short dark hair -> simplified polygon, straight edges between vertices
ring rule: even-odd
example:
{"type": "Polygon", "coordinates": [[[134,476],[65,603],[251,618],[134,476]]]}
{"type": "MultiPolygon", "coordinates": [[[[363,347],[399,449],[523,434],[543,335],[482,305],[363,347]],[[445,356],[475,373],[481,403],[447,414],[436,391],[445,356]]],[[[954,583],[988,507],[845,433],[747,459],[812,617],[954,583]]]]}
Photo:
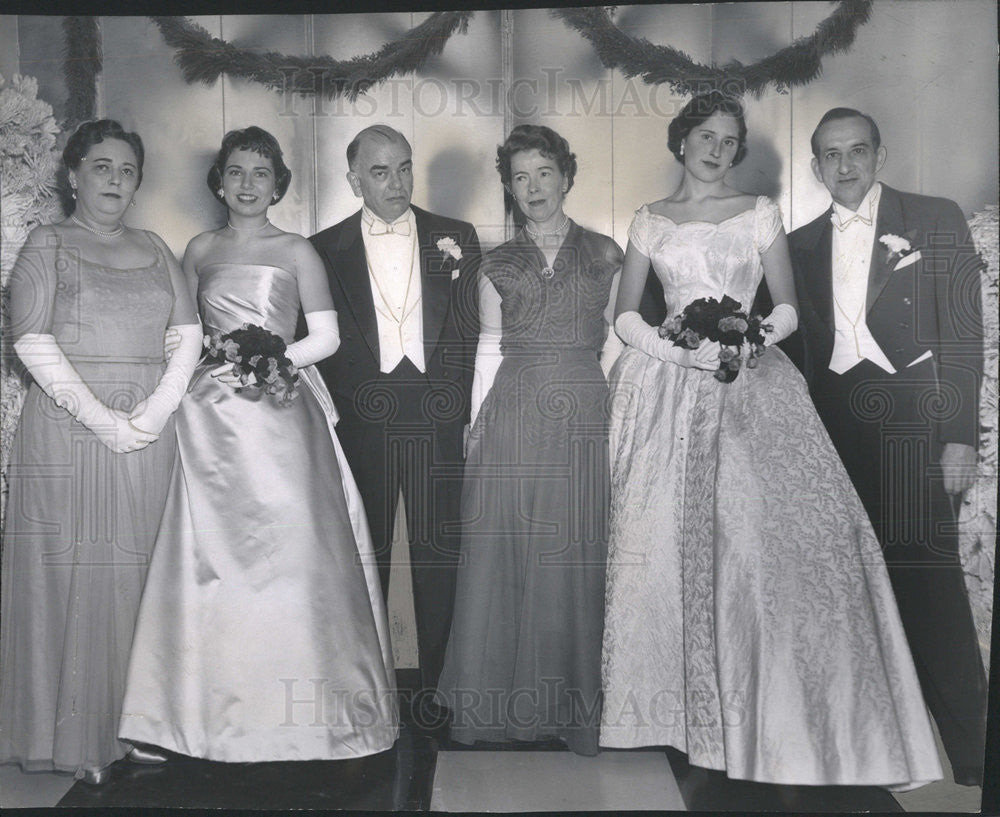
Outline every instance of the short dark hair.
{"type": "Polygon", "coordinates": [[[554,160],[567,182],[567,192],[572,188],[577,170],[576,156],[571,151],[567,140],[547,126],[525,124],[515,127],[502,145],[498,146],[497,153],[496,166],[505,188],[510,189],[512,173],[511,168],[511,160],[513,155],[521,151],[538,150],[541,155],[554,160]]]}
{"type": "Polygon", "coordinates": [[[383,124],[377,124],[363,129],[354,137],[347,147],[346,153],[349,169],[353,170],[356,157],[360,149],[361,142],[364,138],[373,137],[380,138],[386,141],[394,141],[404,143],[412,155],[412,148],[404,135],[395,129],[383,124]]]}
{"type": "Polygon", "coordinates": [[[818,133],[821,127],[831,121],[855,117],[863,119],[869,124],[873,149],[878,150],[881,144],[881,138],[879,129],[874,119],[869,115],[852,108],[838,107],[829,110],[825,113],[813,131],[810,142],[813,156],[819,159],[819,150],[818,133]]]}
{"type": "Polygon", "coordinates": [[[693,97],[670,123],[668,127],[668,148],[677,159],[682,162],[681,144],[694,128],[709,119],[712,115],[719,113],[731,116],[737,120],[739,143],[732,164],[737,166],[747,155],[747,129],[744,110],[741,101],[716,89],[693,97]]]}
{"type": "Polygon", "coordinates": [[[110,119],[102,119],[82,122],[67,141],[62,156],[66,169],[75,171],[79,168],[82,161],[92,147],[108,139],[115,139],[125,142],[133,149],[138,163],[138,182],[141,183],[144,163],[144,148],[142,140],[137,133],[125,131],[118,121],[110,119]]]}
{"type": "Polygon", "coordinates": [[[271,160],[275,173],[275,203],[281,200],[287,191],[291,180],[291,172],[284,162],[281,148],[275,137],[268,132],[256,126],[250,126],[246,128],[228,131],[223,138],[220,149],[207,174],[207,184],[213,195],[221,201],[223,197],[219,194],[222,185],[222,179],[225,167],[232,152],[236,150],[248,150],[271,160]]]}

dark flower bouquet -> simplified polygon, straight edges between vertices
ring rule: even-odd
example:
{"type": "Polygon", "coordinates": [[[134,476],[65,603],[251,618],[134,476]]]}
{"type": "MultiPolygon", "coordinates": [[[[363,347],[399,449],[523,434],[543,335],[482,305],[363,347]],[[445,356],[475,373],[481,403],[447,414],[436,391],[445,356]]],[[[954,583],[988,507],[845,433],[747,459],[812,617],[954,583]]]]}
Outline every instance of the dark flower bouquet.
{"type": "Polygon", "coordinates": [[[714,372],[714,377],[722,382],[729,383],[736,379],[742,364],[741,351],[744,343],[749,345],[746,361],[748,369],[757,366],[757,359],[765,352],[764,333],[773,327],[763,324],[761,315],[749,315],[741,309],[741,303],[724,294],[721,302],[713,298],[700,298],[689,304],[682,312],[659,327],[659,335],[686,349],[697,349],[703,340],[718,342],[722,347],[719,356],[719,369],[714,372]]]}
{"type": "Polygon", "coordinates": [[[286,343],[281,337],[256,324],[244,323],[240,328],[224,333],[218,332],[205,336],[204,344],[207,349],[207,356],[220,362],[233,364],[233,374],[239,377],[243,387],[258,388],[275,397],[280,405],[287,405],[297,397],[297,385],[299,376],[295,367],[285,355],[286,343]]]}

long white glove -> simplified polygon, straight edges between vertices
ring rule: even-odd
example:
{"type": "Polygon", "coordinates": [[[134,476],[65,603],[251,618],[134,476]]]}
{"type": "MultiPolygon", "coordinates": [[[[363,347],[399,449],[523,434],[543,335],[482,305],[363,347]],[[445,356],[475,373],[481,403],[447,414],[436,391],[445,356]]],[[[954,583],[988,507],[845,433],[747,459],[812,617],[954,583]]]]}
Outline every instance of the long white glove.
{"type": "Polygon", "coordinates": [[[159,434],[172,414],[177,408],[187,389],[190,380],[202,352],[202,328],[200,323],[172,326],[180,339],[179,343],[171,354],[168,364],[157,386],[148,397],[137,405],[128,418],[134,427],[150,433],[159,434]]]}
{"type": "Polygon", "coordinates": [[[173,326],[168,326],[164,335],[164,359],[169,362],[173,354],[181,344],[181,333],[173,326]]]}
{"type": "Polygon", "coordinates": [[[493,332],[481,332],[478,339],[474,368],[474,373],[471,391],[470,416],[470,427],[474,425],[479,412],[492,387],[494,380],[502,362],[501,341],[501,336],[493,332]]]}
{"type": "Polygon", "coordinates": [[[674,344],[671,340],[660,337],[657,329],[648,325],[635,310],[621,313],[615,320],[615,330],[624,342],[655,358],[682,366],[710,370],[718,368],[720,347],[718,343],[705,341],[696,349],[690,350],[674,344]]]}
{"type": "Polygon", "coordinates": [[[764,345],[769,346],[782,340],[790,335],[797,329],[798,321],[798,315],[796,309],[787,303],[779,303],[761,323],[772,325],[771,331],[765,333],[764,345]]]}
{"type": "Polygon", "coordinates": [[[95,396],[68,359],[52,334],[25,333],[14,344],[15,350],[38,385],[57,405],[66,410],[97,437],[107,448],[116,453],[125,453],[140,450],[158,439],[158,435],[131,427],[126,412],[106,406],[95,396]]]}
{"type": "Polygon", "coordinates": [[[286,350],[286,355],[298,369],[326,358],[334,353],[340,345],[339,325],[336,310],[324,310],[305,313],[308,332],[304,338],[289,345],[286,350]]]}
{"type": "Polygon", "coordinates": [[[624,344],[613,327],[609,330],[599,358],[601,368],[606,380],[608,378],[613,365],[624,349],[624,344]]]}

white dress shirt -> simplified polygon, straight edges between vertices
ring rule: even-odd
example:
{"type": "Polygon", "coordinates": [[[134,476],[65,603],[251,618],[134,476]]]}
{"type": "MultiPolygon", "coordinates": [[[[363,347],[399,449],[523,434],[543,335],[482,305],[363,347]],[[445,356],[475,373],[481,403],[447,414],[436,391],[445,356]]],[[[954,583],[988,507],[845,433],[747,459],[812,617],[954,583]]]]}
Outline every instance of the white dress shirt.
{"type": "Polygon", "coordinates": [[[380,360],[380,370],[386,374],[397,367],[404,357],[408,357],[420,372],[425,372],[422,311],[421,305],[422,295],[419,246],[414,213],[409,209],[390,226],[364,206],[362,210],[361,226],[378,329],[380,360]]]}
{"type": "Polygon", "coordinates": [[[829,367],[834,373],[843,374],[866,358],[889,373],[895,373],[895,369],[878,344],[868,328],[866,320],[866,302],[871,261],[876,241],[875,236],[881,184],[877,182],[869,191],[856,212],[833,202],[832,265],[835,334],[834,347],[829,367]]]}

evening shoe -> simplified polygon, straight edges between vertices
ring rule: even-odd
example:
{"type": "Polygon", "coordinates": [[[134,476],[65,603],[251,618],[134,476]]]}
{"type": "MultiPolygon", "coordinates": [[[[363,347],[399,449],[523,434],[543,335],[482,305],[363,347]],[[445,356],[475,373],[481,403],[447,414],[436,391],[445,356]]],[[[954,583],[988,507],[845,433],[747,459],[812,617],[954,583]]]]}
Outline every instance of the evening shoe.
{"type": "Polygon", "coordinates": [[[133,745],[129,751],[127,756],[130,761],[139,764],[152,765],[166,762],[168,758],[164,752],[156,750],[150,747],[141,747],[137,745],[133,745]]]}
{"type": "Polygon", "coordinates": [[[92,767],[84,769],[83,782],[93,786],[102,786],[109,780],[112,768],[108,765],[103,767],[92,767]]]}

